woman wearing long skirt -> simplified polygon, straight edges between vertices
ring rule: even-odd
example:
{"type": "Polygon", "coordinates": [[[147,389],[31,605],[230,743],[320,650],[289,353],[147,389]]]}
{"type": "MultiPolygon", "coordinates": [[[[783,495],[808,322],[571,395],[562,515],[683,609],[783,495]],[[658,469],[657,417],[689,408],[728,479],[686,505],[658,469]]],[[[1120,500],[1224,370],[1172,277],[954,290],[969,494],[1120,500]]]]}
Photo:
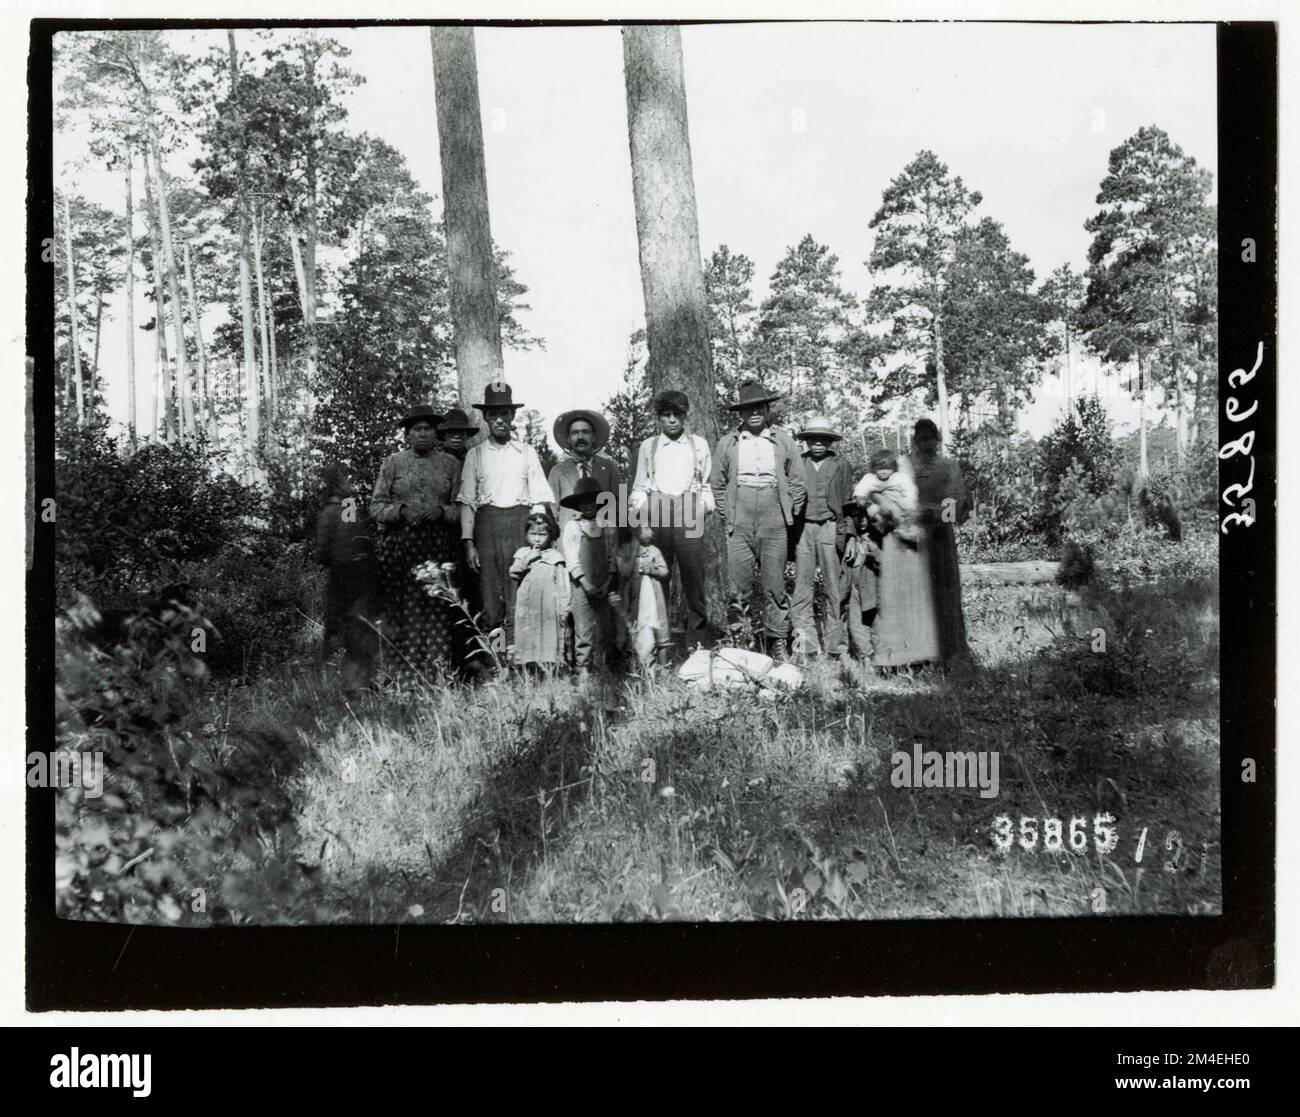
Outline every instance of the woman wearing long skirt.
{"type": "Polygon", "coordinates": [[[426,404],[413,408],[402,420],[408,448],[387,458],[383,464],[372,495],[369,514],[380,528],[376,557],[384,623],[383,657],[392,675],[429,681],[452,665],[454,621],[451,604],[428,595],[413,573],[416,567],[426,562],[456,562],[459,513],[454,498],[459,486],[460,464],[454,457],[435,449],[437,412],[426,404]]]}
{"type": "Polygon", "coordinates": [[[930,546],[927,532],[908,532],[918,514],[914,507],[900,522],[891,518],[873,525],[881,534],[879,566],[879,603],[872,634],[872,663],[880,667],[895,667],[935,662],[941,659],[940,628],[935,608],[930,571],[930,546]]]}
{"type": "Polygon", "coordinates": [[[914,425],[912,469],[918,492],[919,514],[928,553],[928,566],[942,662],[948,664],[967,655],[968,650],[962,603],[955,525],[965,521],[969,513],[969,501],[958,462],[939,453],[940,437],[936,426],[930,419],[921,419],[914,425]]]}

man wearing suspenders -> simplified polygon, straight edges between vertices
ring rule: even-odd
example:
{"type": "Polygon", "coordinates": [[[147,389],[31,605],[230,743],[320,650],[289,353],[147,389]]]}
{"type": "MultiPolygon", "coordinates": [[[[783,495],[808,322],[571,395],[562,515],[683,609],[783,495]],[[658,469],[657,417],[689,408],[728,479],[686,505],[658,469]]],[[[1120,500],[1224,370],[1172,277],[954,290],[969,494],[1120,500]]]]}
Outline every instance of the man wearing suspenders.
{"type": "Polygon", "coordinates": [[[704,529],[705,517],[714,511],[714,496],[709,484],[713,464],[706,440],[684,430],[690,402],[681,391],[667,390],[657,393],[653,402],[660,433],[641,442],[637,454],[635,477],[629,503],[630,509],[646,517],[654,532],[653,541],[663,555],[670,573],[675,562],[678,566],[686,609],[685,625],[686,651],[691,651],[699,644],[711,644],[707,621],[704,529]]]}

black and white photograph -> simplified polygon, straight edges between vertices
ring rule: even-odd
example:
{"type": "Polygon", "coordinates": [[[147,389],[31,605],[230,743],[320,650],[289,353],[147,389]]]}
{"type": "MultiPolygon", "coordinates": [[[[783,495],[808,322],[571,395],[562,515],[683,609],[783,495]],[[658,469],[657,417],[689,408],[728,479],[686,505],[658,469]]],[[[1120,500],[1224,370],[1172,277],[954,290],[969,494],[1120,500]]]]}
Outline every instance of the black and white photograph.
{"type": "MultiPolygon", "coordinates": [[[[1265,755],[1221,735],[1221,551],[1266,513],[1250,405],[1273,391],[1273,344],[1220,353],[1221,252],[1246,259],[1247,243],[1221,244],[1219,38],[1215,23],[836,22],[129,25],[55,28],[48,53],[50,205],[32,217],[48,269],[49,333],[28,358],[28,396],[48,401],[52,489],[30,491],[33,533],[50,538],[54,721],[43,747],[28,741],[25,783],[53,800],[53,911],[59,920],[200,933],[271,927],[479,928],[498,925],[917,923],[1221,918],[1236,853],[1225,842],[1221,795],[1249,795],[1265,755]]],[[[1224,962],[1239,984],[1257,983],[1273,962],[1247,947],[1224,962]]]]}

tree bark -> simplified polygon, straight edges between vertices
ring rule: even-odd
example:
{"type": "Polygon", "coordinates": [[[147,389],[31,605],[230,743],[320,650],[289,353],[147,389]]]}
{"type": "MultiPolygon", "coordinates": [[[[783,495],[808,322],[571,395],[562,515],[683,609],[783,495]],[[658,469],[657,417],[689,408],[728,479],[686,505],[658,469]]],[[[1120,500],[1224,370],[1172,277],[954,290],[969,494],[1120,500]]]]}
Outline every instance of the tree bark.
{"type": "Polygon", "coordinates": [[[208,433],[214,448],[218,448],[220,440],[215,411],[208,380],[208,367],[206,349],[202,331],[200,309],[194,280],[190,245],[187,239],[183,244],[183,254],[185,281],[197,348],[199,400],[197,410],[199,423],[208,433]]]}
{"type": "Polygon", "coordinates": [[[1140,452],[1138,478],[1140,485],[1145,485],[1149,477],[1148,445],[1146,416],[1147,400],[1146,379],[1140,352],[1136,356],[1138,372],[1139,414],[1139,446],[1140,452]]]}
{"type": "Polygon", "coordinates": [[[128,427],[130,444],[134,448],[137,442],[137,406],[134,323],[134,260],[135,256],[133,184],[132,180],[133,162],[129,147],[125,150],[126,162],[126,224],[127,240],[126,285],[128,427]]]}
{"type": "Polygon", "coordinates": [[[76,296],[77,292],[73,243],[73,230],[69,197],[65,194],[63,200],[64,204],[67,299],[70,327],[70,369],[73,379],[74,394],[78,423],[84,422],[85,404],[79,348],[78,318],[76,296]]]}
{"type": "MultiPolygon", "coordinates": [[[[308,418],[314,413],[316,375],[318,360],[317,313],[317,287],[318,209],[317,190],[318,170],[316,160],[317,145],[314,141],[316,122],[315,59],[312,55],[312,45],[304,42],[303,51],[305,84],[308,98],[308,125],[313,141],[307,145],[307,158],[305,170],[307,204],[306,208],[302,266],[303,274],[303,289],[302,310],[306,345],[305,366],[305,401],[308,418]]],[[[278,409],[278,395],[273,397],[278,409]]]]}
{"type": "Polygon", "coordinates": [[[146,156],[145,164],[146,203],[155,294],[155,349],[158,365],[155,379],[154,432],[158,431],[158,399],[162,400],[164,440],[170,442],[176,439],[176,412],[166,334],[165,298],[153,186],[146,156]]]}
{"type": "Polygon", "coordinates": [[[941,447],[945,452],[949,445],[948,395],[946,381],[946,370],[944,360],[944,344],[941,313],[936,309],[933,322],[934,340],[934,351],[938,412],[938,423],[941,447]]]}
{"type": "Polygon", "coordinates": [[[268,305],[262,263],[262,249],[263,243],[262,232],[256,214],[252,215],[252,241],[254,274],[256,282],[260,328],[260,344],[261,374],[258,395],[263,409],[269,411],[271,368],[270,346],[274,343],[269,322],[268,305]]]}
{"type": "MultiPolygon", "coordinates": [[[[240,246],[239,257],[239,290],[241,313],[243,349],[243,376],[246,412],[246,452],[251,476],[253,456],[260,442],[260,413],[254,319],[252,296],[249,214],[246,190],[246,171],[244,150],[241,145],[237,160],[237,202],[240,246]]],[[[238,59],[234,31],[228,30],[228,48],[232,96],[238,104],[239,80],[238,59]]]]}
{"type": "MultiPolygon", "coordinates": [[[[720,436],[709,338],[706,289],[699,242],[680,30],[677,26],[626,26],[622,32],[631,166],[648,347],[647,381],[651,395],[666,388],[683,391],[691,402],[692,427],[713,446],[720,436]]],[[[719,633],[726,629],[725,541],[721,521],[712,516],[706,527],[707,596],[710,627],[719,633]]]]}
{"type": "Polygon", "coordinates": [[[177,261],[174,251],[167,192],[167,179],[162,165],[156,125],[150,120],[148,131],[149,150],[152,157],[156,182],[157,203],[163,260],[168,286],[168,292],[173,308],[173,325],[176,371],[179,390],[181,436],[184,437],[194,429],[193,400],[184,337],[182,303],[180,295],[177,261]]]}
{"type": "Polygon", "coordinates": [[[89,380],[88,397],[88,409],[93,412],[95,405],[95,395],[98,377],[102,325],[103,299],[103,292],[96,290],[96,308],[93,349],[89,380]]]}
{"type": "Polygon", "coordinates": [[[450,293],[460,404],[468,410],[481,400],[485,386],[504,377],[487,192],[474,34],[469,27],[437,27],[430,29],[438,136],[442,175],[450,293]]]}

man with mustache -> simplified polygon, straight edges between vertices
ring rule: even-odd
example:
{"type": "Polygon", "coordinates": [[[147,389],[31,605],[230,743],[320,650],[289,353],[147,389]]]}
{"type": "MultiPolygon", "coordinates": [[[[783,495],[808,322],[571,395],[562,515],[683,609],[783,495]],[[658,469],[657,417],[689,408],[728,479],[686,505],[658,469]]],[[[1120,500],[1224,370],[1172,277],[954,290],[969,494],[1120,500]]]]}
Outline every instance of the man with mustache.
{"type": "Polygon", "coordinates": [[[483,402],[473,405],[484,415],[489,437],[466,452],[458,498],[461,509],[461,534],[466,564],[478,576],[482,603],[483,626],[489,631],[503,629],[507,660],[513,651],[515,584],[509,573],[514,554],[524,540],[529,512],[547,510],[554,516],[553,496],[535,448],[514,437],[514,414],[522,405],[513,401],[511,387],[501,380],[487,385],[483,402]]]}
{"type": "Polygon", "coordinates": [[[617,463],[599,453],[608,441],[610,430],[609,422],[597,411],[578,409],[564,412],[557,417],[553,429],[554,440],[568,455],[551,468],[549,482],[556,504],[560,506],[558,523],[562,531],[569,519],[577,518],[578,513],[562,505],[565,497],[572,495],[580,478],[593,477],[608,491],[618,494],[621,480],[617,463]]]}

